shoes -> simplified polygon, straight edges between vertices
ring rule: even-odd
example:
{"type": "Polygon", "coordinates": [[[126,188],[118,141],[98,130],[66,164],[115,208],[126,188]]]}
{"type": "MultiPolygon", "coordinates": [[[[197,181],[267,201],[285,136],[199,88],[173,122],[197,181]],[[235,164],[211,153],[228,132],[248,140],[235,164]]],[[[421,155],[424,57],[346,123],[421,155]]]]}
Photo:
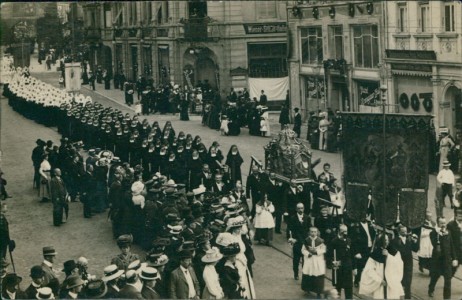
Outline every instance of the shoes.
{"type": "Polygon", "coordinates": [[[432,298],[433,298],[434,294],[433,292],[428,292],[428,296],[432,298]]]}
{"type": "Polygon", "coordinates": [[[298,275],[294,275],[294,279],[297,280],[299,280],[299,276],[298,275]]]}
{"type": "Polygon", "coordinates": [[[40,202],[42,203],[49,202],[49,199],[45,197],[44,196],[40,202]]]}

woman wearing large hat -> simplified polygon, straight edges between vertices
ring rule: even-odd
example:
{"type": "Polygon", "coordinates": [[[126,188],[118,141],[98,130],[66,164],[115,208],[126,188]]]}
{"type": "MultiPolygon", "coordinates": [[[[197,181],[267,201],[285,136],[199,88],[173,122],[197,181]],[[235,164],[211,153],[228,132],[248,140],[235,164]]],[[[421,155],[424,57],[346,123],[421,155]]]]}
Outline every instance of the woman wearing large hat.
{"type": "Polygon", "coordinates": [[[244,288],[242,284],[244,278],[241,277],[237,264],[237,256],[241,251],[240,247],[238,243],[231,243],[221,248],[221,250],[225,258],[224,261],[224,265],[220,268],[221,280],[220,282],[223,289],[224,295],[229,299],[241,299],[246,298],[244,288]]]}
{"type": "Polygon", "coordinates": [[[204,281],[205,285],[203,290],[201,299],[221,299],[224,297],[224,293],[220,284],[219,277],[215,267],[218,262],[223,258],[223,256],[218,249],[214,247],[214,248],[207,250],[205,255],[202,257],[201,261],[206,264],[204,268],[202,276],[204,281]]]}
{"type": "Polygon", "coordinates": [[[122,235],[117,239],[117,243],[122,253],[118,255],[111,260],[111,264],[115,264],[121,270],[122,270],[126,271],[129,265],[134,261],[139,259],[138,255],[130,253],[132,242],[133,244],[133,239],[132,235],[129,235],[125,234],[127,235],[122,235]]]}

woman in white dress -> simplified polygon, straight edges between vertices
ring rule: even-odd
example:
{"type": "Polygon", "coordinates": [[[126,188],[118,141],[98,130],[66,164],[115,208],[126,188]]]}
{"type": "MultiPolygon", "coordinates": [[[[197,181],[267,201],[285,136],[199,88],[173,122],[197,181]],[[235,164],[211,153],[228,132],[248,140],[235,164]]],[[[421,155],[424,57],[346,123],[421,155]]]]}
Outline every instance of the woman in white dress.
{"type": "Polygon", "coordinates": [[[430,239],[430,234],[434,229],[435,225],[432,219],[432,213],[427,211],[426,215],[426,219],[423,225],[420,229],[419,240],[419,249],[417,254],[419,261],[419,271],[423,273],[424,269],[430,270],[430,261],[432,256],[433,246],[430,239]]]}
{"type": "Polygon", "coordinates": [[[261,116],[262,119],[263,117],[264,124],[265,122],[264,126],[266,129],[265,135],[263,136],[270,137],[271,137],[271,132],[269,120],[269,116],[267,108],[263,108],[263,112],[264,111],[261,116]]]}
{"type": "Polygon", "coordinates": [[[241,231],[242,227],[246,222],[242,216],[239,216],[235,218],[230,218],[227,223],[227,232],[221,233],[217,236],[216,242],[217,244],[225,247],[232,243],[238,243],[240,248],[240,252],[236,256],[236,266],[239,272],[240,278],[240,285],[245,289],[244,294],[245,299],[255,299],[256,297],[253,279],[247,267],[247,258],[245,255],[246,247],[242,239],[241,231]]]}
{"type": "Polygon", "coordinates": [[[48,154],[44,154],[43,159],[40,165],[39,169],[39,173],[41,176],[41,181],[39,193],[39,197],[41,197],[43,202],[49,201],[50,197],[51,199],[50,192],[50,188],[49,186],[51,178],[51,166],[48,160],[48,154]]]}
{"type": "Polygon", "coordinates": [[[205,255],[201,258],[202,262],[206,264],[204,268],[203,274],[202,274],[205,285],[203,290],[201,299],[221,299],[224,297],[224,293],[220,284],[219,277],[215,267],[217,263],[223,256],[217,248],[213,247],[212,249],[207,250],[205,255]]]}

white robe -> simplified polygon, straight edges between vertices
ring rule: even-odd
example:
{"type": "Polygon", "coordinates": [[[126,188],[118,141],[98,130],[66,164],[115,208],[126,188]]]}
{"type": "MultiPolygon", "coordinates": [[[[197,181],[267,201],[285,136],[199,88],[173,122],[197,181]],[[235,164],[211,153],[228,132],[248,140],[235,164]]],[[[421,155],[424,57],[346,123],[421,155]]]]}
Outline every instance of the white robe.
{"type": "Polygon", "coordinates": [[[400,299],[400,297],[404,295],[404,291],[401,282],[403,275],[403,264],[400,253],[398,251],[394,256],[389,254],[386,259],[385,273],[384,270],[384,264],[378,262],[371,258],[369,258],[363,271],[361,277],[359,290],[359,294],[376,299],[384,299],[384,292],[383,281],[384,275],[387,283],[387,299],[400,299]]]}

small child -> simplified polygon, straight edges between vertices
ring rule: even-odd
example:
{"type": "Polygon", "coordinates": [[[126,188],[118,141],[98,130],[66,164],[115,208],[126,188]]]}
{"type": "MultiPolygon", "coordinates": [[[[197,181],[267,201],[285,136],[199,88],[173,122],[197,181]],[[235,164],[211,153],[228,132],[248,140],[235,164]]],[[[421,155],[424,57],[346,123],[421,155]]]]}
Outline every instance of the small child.
{"type": "Polygon", "coordinates": [[[137,101],[134,108],[135,108],[135,114],[139,116],[142,112],[142,106],[140,101],[137,101]]]}
{"type": "Polygon", "coordinates": [[[229,121],[226,115],[223,115],[221,119],[221,124],[220,129],[221,135],[228,135],[229,131],[228,125],[229,121]]]}
{"type": "Polygon", "coordinates": [[[60,76],[59,80],[59,84],[61,89],[64,88],[64,80],[63,76],[60,76]]]}
{"type": "Polygon", "coordinates": [[[264,137],[266,136],[268,129],[266,119],[263,117],[261,117],[260,120],[260,128],[261,136],[264,137]]]}

